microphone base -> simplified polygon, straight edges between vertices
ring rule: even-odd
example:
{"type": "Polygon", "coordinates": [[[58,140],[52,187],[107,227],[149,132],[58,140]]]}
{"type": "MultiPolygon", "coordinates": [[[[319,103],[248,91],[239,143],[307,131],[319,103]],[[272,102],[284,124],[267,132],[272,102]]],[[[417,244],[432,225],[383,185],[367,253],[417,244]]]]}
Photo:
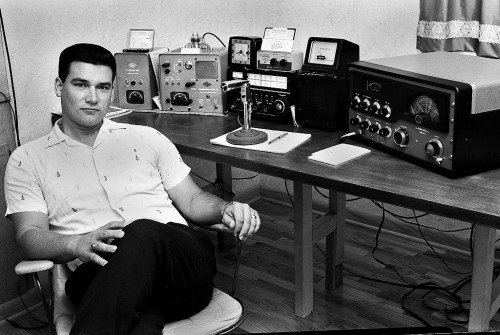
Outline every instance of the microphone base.
{"type": "Polygon", "coordinates": [[[226,137],[227,142],[234,145],[247,145],[258,144],[267,141],[268,137],[266,133],[261,131],[250,128],[252,129],[247,129],[249,130],[240,129],[229,134],[226,137]]]}

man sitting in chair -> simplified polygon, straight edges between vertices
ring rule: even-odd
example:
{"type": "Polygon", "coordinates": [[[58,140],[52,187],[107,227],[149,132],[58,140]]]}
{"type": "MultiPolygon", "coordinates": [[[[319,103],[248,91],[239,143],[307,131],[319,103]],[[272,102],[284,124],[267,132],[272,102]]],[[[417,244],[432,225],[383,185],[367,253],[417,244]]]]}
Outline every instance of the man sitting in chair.
{"type": "Polygon", "coordinates": [[[16,238],[24,256],[29,259],[50,259],[57,263],[68,263],[73,272],[66,283],[66,295],[78,308],[71,334],[160,334],[165,322],[188,317],[203,309],[211,299],[216,268],[214,248],[210,240],[201,233],[188,227],[183,215],[196,223],[218,230],[230,232],[242,240],[253,235],[261,227],[258,213],[247,204],[226,201],[200,189],[189,175],[190,169],[182,160],[173,143],[158,131],[149,127],[117,123],[104,118],[111,100],[116,72],[115,58],[108,50],[93,44],[76,44],[65,49],[60,55],[58,77],[55,81],[55,94],[61,98],[62,116],[48,135],[19,147],[10,157],[5,175],[6,214],[14,223],[16,238]]]}

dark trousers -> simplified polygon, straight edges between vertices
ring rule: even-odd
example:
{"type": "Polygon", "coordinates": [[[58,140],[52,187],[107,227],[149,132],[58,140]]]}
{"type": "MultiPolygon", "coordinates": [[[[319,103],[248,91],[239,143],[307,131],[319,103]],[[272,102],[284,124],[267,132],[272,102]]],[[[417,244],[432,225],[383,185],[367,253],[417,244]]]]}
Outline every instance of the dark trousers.
{"type": "Polygon", "coordinates": [[[180,224],[172,223],[164,224],[145,219],[135,221],[124,228],[125,236],[121,239],[112,242],[118,246],[116,253],[101,256],[108,258],[108,262],[103,268],[91,262],[80,265],[66,282],[66,293],[70,301],[78,307],[76,318],[70,334],[106,335],[123,334],[160,334],[165,322],[186,318],[203,309],[211,300],[216,267],[214,248],[211,242],[203,233],[180,224]]]}

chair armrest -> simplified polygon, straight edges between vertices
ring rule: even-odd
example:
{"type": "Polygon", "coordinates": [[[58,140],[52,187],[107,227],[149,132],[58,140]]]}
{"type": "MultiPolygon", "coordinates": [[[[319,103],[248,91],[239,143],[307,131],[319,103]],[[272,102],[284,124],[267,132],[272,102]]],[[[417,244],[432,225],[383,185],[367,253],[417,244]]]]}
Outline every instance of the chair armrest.
{"type": "Polygon", "coordinates": [[[47,260],[24,260],[22,261],[16,265],[15,269],[15,273],[18,275],[30,274],[33,273],[47,270],[51,269],[54,265],[55,264],[51,261],[47,260]]]}

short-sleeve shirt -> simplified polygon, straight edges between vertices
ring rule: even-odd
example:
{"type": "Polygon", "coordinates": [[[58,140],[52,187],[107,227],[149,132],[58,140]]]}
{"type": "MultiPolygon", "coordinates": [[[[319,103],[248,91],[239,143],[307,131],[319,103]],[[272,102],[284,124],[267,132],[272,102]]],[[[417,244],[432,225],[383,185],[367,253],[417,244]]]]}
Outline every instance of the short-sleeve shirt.
{"type": "Polygon", "coordinates": [[[50,230],[64,234],[82,234],[96,229],[112,221],[123,221],[127,224],[142,217],[164,223],[171,222],[186,224],[185,220],[173,205],[167,191],[178,184],[190,173],[190,168],[185,164],[173,143],[160,132],[150,127],[118,123],[105,118],[92,148],[67,136],[59,129],[59,120],[48,135],[21,146],[12,153],[7,165],[5,179],[5,196],[7,204],[6,215],[19,212],[34,211],[48,214],[50,230]]]}

